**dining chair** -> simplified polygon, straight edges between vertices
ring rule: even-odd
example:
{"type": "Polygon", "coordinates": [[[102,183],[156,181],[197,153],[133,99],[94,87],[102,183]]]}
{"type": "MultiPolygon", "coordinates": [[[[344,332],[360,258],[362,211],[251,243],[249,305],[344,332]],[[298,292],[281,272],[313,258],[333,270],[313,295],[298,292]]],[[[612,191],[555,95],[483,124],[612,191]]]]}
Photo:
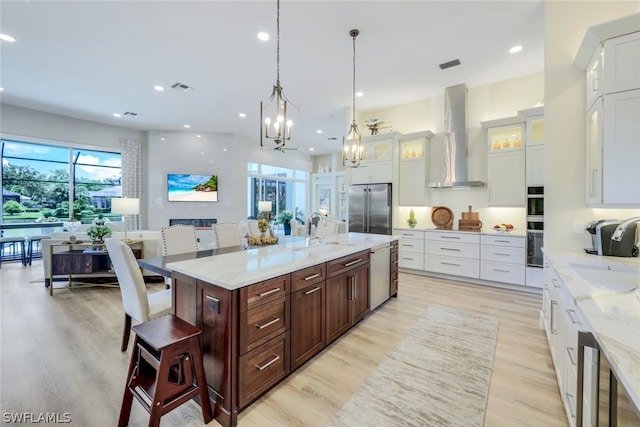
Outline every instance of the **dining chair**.
{"type": "Polygon", "coordinates": [[[218,223],[216,224],[212,224],[212,227],[214,235],[214,242],[210,247],[214,249],[241,245],[243,244],[240,237],[240,233],[239,228],[237,223],[218,223]]]}
{"type": "Polygon", "coordinates": [[[116,274],[121,293],[125,319],[121,348],[123,352],[127,350],[131,327],[132,319],[139,323],[145,322],[171,313],[172,307],[172,298],[170,289],[150,294],[147,293],[142,272],[130,247],[117,238],[106,238],[105,243],[108,254],[116,274]]]}
{"type": "Polygon", "coordinates": [[[338,232],[338,223],[333,221],[319,221],[316,227],[316,234],[315,232],[316,237],[320,237],[324,238],[329,237],[333,237],[337,236],[338,232]]]}
{"type": "Polygon", "coordinates": [[[291,235],[294,236],[307,236],[307,228],[301,225],[300,224],[296,219],[292,219],[290,220],[291,228],[291,235]]]}
{"type": "Polygon", "coordinates": [[[162,246],[162,255],[164,256],[198,251],[199,247],[195,231],[195,227],[191,225],[183,225],[181,224],[168,227],[161,228],[162,246]]]}

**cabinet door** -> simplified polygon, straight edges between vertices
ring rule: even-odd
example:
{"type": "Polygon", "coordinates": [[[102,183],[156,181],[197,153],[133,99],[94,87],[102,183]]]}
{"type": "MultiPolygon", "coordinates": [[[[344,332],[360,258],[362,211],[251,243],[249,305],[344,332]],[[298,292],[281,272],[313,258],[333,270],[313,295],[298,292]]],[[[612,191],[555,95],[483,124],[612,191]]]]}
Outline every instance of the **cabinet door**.
{"type": "Polygon", "coordinates": [[[364,318],[369,311],[370,304],[369,303],[369,263],[356,269],[351,272],[351,281],[352,285],[351,296],[351,305],[352,303],[351,311],[352,325],[364,318]]]}
{"type": "Polygon", "coordinates": [[[392,170],[392,161],[383,161],[381,162],[371,162],[368,166],[370,175],[369,176],[369,183],[391,183],[393,179],[392,170]]]}
{"type": "Polygon", "coordinates": [[[325,282],[323,281],[296,292],[292,295],[291,316],[291,366],[292,370],[297,368],[320,351],[325,345],[325,314],[324,312],[325,282]]]}
{"type": "Polygon", "coordinates": [[[519,151],[512,150],[488,155],[488,176],[489,206],[510,207],[525,207],[525,152],[521,150],[519,151]]]}
{"type": "Polygon", "coordinates": [[[586,169],[587,173],[586,178],[586,200],[588,205],[600,205],[602,202],[602,119],[603,112],[602,107],[602,100],[600,97],[587,112],[586,123],[587,128],[586,131],[586,169]]]}
{"type": "Polygon", "coordinates": [[[369,152],[370,156],[369,160],[374,161],[392,161],[392,139],[384,139],[386,140],[374,141],[370,142],[369,152]]]}
{"type": "Polygon", "coordinates": [[[637,32],[606,40],[604,46],[604,93],[607,94],[640,88],[640,32],[637,32]]]}
{"type": "Polygon", "coordinates": [[[544,145],[537,145],[533,146],[527,146],[526,153],[526,186],[544,186],[545,178],[544,145]]]}
{"type": "Polygon", "coordinates": [[[602,193],[604,205],[629,204],[637,205],[640,201],[640,163],[640,89],[607,95],[604,98],[603,129],[603,164],[602,193]]]}
{"type": "Polygon", "coordinates": [[[417,159],[419,160],[399,161],[399,182],[398,189],[399,205],[404,206],[423,206],[425,202],[426,163],[424,159],[417,159]]]}
{"type": "Polygon", "coordinates": [[[337,275],[327,280],[326,285],[326,313],[325,317],[326,327],[326,343],[327,345],[349,329],[351,325],[350,310],[351,273],[347,272],[337,275]]]}
{"type": "Polygon", "coordinates": [[[588,64],[586,71],[586,109],[588,110],[598,98],[602,96],[603,92],[602,70],[603,70],[602,66],[603,62],[602,58],[603,54],[601,45],[599,46],[588,64]]]}
{"type": "Polygon", "coordinates": [[[351,175],[351,184],[367,184],[371,182],[370,177],[371,172],[370,170],[370,166],[367,162],[365,167],[354,168],[350,169],[351,175]]]}

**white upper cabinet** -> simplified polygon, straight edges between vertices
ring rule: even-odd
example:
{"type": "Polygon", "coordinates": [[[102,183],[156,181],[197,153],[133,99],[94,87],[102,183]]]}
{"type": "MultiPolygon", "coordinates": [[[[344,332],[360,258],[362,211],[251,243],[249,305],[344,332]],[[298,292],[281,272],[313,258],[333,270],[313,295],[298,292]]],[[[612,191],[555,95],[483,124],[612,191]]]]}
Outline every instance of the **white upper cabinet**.
{"type": "Polygon", "coordinates": [[[586,203],[592,207],[624,208],[637,207],[640,203],[640,95],[640,18],[640,14],[636,14],[623,19],[589,28],[573,63],[585,70],[585,84],[587,93],[586,134],[586,203]],[[584,59],[590,57],[589,63],[584,59]]]}
{"type": "Polygon", "coordinates": [[[428,175],[428,164],[429,142],[433,135],[431,131],[426,131],[403,135],[399,140],[399,144],[398,199],[399,206],[425,206],[425,201],[426,183],[428,175]]]}
{"type": "Polygon", "coordinates": [[[544,154],[545,150],[544,141],[544,107],[537,107],[519,111],[518,115],[526,120],[525,126],[526,132],[526,186],[544,186],[545,182],[545,165],[544,154]]]}
{"type": "Polygon", "coordinates": [[[351,184],[392,183],[393,175],[393,147],[398,136],[397,132],[383,134],[364,137],[362,138],[363,154],[363,159],[361,163],[361,167],[351,169],[351,184]]]}
{"type": "Polygon", "coordinates": [[[634,33],[606,40],[604,44],[604,94],[610,94],[640,88],[640,32],[634,33]]]}
{"type": "Polygon", "coordinates": [[[487,181],[489,201],[487,205],[497,207],[525,207],[525,171],[526,167],[525,136],[523,119],[519,117],[514,117],[507,119],[500,119],[488,122],[482,122],[482,126],[487,129],[488,143],[488,162],[487,181]]]}

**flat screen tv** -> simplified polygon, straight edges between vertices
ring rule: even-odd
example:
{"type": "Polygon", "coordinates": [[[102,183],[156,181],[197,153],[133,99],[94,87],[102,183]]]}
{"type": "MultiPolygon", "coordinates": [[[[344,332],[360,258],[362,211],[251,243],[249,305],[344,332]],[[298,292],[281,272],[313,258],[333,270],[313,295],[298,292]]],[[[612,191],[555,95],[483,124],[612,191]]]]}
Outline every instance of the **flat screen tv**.
{"type": "Polygon", "coordinates": [[[218,202],[218,177],[214,175],[175,174],[167,174],[168,201],[199,202],[218,202]]]}

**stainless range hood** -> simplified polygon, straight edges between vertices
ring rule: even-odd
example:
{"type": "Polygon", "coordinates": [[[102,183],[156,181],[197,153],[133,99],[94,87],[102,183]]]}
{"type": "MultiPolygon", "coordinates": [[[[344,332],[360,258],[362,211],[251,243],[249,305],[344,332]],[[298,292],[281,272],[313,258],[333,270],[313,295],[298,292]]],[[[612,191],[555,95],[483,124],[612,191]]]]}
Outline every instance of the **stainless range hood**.
{"type": "Polygon", "coordinates": [[[457,188],[480,187],[486,184],[480,181],[468,181],[467,171],[468,163],[468,138],[466,126],[467,118],[467,89],[465,84],[445,88],[445,153],[444,157],[445,167],[445,174],[442,181],[438,182],[427,182],[427,187],[434,188],[457,188]]]}

